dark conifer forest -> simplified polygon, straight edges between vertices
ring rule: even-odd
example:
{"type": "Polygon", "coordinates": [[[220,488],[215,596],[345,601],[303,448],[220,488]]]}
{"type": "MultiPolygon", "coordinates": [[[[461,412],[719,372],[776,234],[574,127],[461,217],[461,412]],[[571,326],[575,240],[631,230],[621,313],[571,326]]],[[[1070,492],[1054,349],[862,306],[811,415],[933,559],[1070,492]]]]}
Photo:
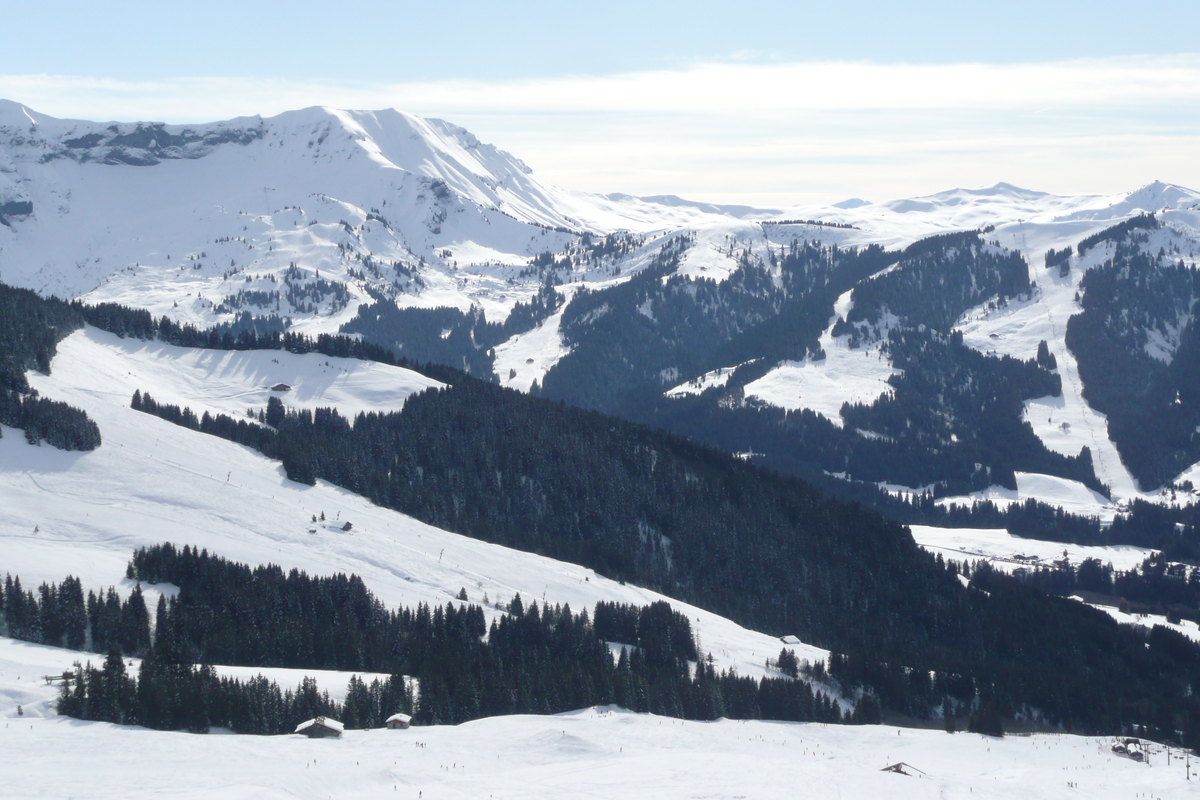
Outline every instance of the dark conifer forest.
{"type": "Polygon", "coordinates": [[[136,579],[178,585],[179,595],[159,601],[152,632],[140,585],[124,603],[110,598],[123,615],[115,638],[104,635],[108,623],[76,615],[79,581],[69,577],[58,587],[41,587],[40,597],[21,591],[19,578],[9,577],[3,599],[6,624],[28,639],[108,653],[103,667],[78,668],[61,689],[59,713],[80,718],[204,732],[212,725],[246,733],[284,733],[306,718],[328,714],[355,728],[379,727],[393,712],[411,713],[416,724],[454,724],[491,715],[518,713],[550,714],[607,703],[687,719],[745,718],[858,723],[879,721],[878,705],[870,701],[844,713],[825,690],[798,678],[795,663],[786,674],[756,680],[714,670],[710,659],[701,656],[688,619],[663,601],[643,607],[601,603],[592,622],[586,609],[524,603],[518,594],[488,627],[481,607],[464,602],[389,611],[354,574],[317,577],[268,565],[252,568],[199,551],[168,544],[136,551],[127,571],[136,579]],[[392,676],[386,679],[352,678],[344,703],[333,702],[307,678],[293,693],[260,676],[245,682],[220,676],[208,665],[215,664],[379,672],[392,676]],[[142,658],[136,679],[126,671],[125,654],[142,658]],[[74,620],[68,633],[51,626],[64,613],[74,620]],[[418,700],[408,677],[420,682],[418,700]]]}
{"type": "Polygon", "coordinates": [[[269,565],[252,568],[194,549],[166,544],[136,551],[127,571],[137,581],[178,586],[178,595],[159,601],[152,628],[140,585],[122,602],[110,588],[104,600],[89,590],[86,604],[76,578],[28,592],[10,575],[2,597],[4,626],[19,638],[109,654],[102,668],[79,668],[62,689],[59,712],[81,718],[202,731],[213,725],[247,733],[281,733],[313,715],[334,716],[352,727],[377,727],[393,712],[413,713],[418,724],[456,723],[499,713],[552,713],[611,702],[636,710],[692,719],[745,718],[870,723],[887,716],[926,719],[945,714],[959,727],[998,733],[1006,723],[1087,732],[1134,732],[1195,747],[1200,740],[1200,708],[1189,690],[1200,669],[1200,646],[1165,628],[1120,627],[1108,616],[1053,593],[1119,591],[1151,597],[1169,592],[1195,607],[1200,570],[1181,583],[1164,576],[1165,564],[1153,561],[1125,574],[1091,561],[1036,570],[1023,578],[1006,577],[984,564],[950,564],[948,570],[971,580],[965,595],[992,643],[980,655],[940,648],[939,659],[913,663],[888,658],[883,647],[835,651],[828,663],[801,663],[785,648],[771,664],[779,675],[755,680],[715,670],[684,616],[663,602],[641,607],[601,602],[592,613],[512,599],[489,627],[482,608],[463,599],[442,606],[387,610],[356,575],[318,577],[269,565]],[[214,664],[382,672],[388,679],[352,679],[344,703],[333,702],[307,678],[294,692],[262,677],[244,681],[221,677],[208,665],[214,664]],[[136,679],[127,673],[124,654],[143,658],[136,679]],[[851,697],[855,709],[840,710],[829,696],[851,697]],[[410,678],[421,685],[417,701],[410,678]]]}
{"type": "Polygon", "coordinates": [[[1193,309],[1200,296],[1200,274],[1161,250],[1155,254],[1146,249],[1146,230],[1158,229],[1157,219],[1150,215],[1134,218],[1081,242],[1080,252],[1109,242],[1113,257],[1087,271],[1080,284],[1083,311],[1069,320],[1066,341],[1077,359],[1085,396],[1091,406],[1107,415],[1109,434],[1121,454],[1122,460],[1143,488],[1152,489],[1169,483],[1184,469],[1200,459],[1200,328],[1193,320],[1193,309]]]}
{"type": "Polygon", "coordinates": [[[73,308],[55,298],[43,299],[33,292],[0,284],[0,423],[24,430],[26,438],[32,445],[43,441],[62,450],[93,450],[101,444],[99,427],[82,411],[64,403],[40,397],[29,385],[25,372],[32,369],[47,375],[59,341],[83,325],[83,320],[73,308]]]}
{"type": "Polygon", "coordinates": [[[841,674],[848,685],[868,687],[886,711],[924,717],[943,707],[946,691],[894,677],[932,673],[958,676],[953,701],[967,713],[975,696],[990,701],[1004,719],[1031,718],[1077,730],[1114,731],[1133,723],[1150,725],[1145,709],[1170,715],[1180,730],[1191,730],[1200,708],[1186,688],[1200,678],[1200,647],[1172,635],[1122,627],[1105,614],[1074,601],[1049,596],[1035,584],[982,570],[972,575],[972,589],[961,586],[953,568],[918,548],[904,529],[859,506],[827,499],[798,480],[763,470],[699,444],[604,416],[465,379],[457,385],[412,396],[401,413],[360,415],[352,422],[329,409],[293,412],[276,400],[254,420],[196,416],[140,395],[140,408],[255,447],[281,460],[293,480],[329,480],[438,527],[592,567],[610,577],[640,583],[762,630],[793,634],[837,652],[854,671],[841,674]]]}

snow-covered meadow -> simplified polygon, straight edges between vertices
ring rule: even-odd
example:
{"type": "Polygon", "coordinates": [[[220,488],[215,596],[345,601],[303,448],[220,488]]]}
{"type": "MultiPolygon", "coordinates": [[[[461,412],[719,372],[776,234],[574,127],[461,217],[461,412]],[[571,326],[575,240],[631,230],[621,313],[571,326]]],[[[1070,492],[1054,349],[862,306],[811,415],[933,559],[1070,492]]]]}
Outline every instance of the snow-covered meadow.
{"type": "Polygon", "coordinates": [[[8,718],[0,721],[0,784],[6,797],[158,798],[165,792],[174,797],[283,798],[348,798],[378,796],[418,800],[498,798],[792,798],[805,795],[870,800],[880,797],[932,798],[1176,798],[1192,795],[1197,784],[1188,760],[1155,748],[1146,765],[1110,753],[1111,739],[1055,735],[997,738],[926,730],[749,721],[690,722],[602,707],[553,716],[513,716],[489,718],[459,725],[392,730],[349,731],[337,739],[310,740],[298,735],[262,737],[174,733],[71,720],[8,718]],[[882,770],[900,762],[907,775],[882,770]]]}

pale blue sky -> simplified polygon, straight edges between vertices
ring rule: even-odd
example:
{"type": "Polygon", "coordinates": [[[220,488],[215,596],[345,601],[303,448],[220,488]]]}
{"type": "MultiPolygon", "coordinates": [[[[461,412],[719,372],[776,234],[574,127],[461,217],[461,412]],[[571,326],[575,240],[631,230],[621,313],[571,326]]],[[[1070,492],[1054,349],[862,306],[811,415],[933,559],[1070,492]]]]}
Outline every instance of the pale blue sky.
{"type": "Polygon", "coordinates": [[[58,117],[193,122],[320,104],[372,108],[388,106],[453,120],[526,160],[542,177],[573,188],[758,203],[831,202],[852,194],[881,199],[1003,180],[1060,193],[1121,191],[1157,178],[1200,186],[1200,1],[1150,2],[853,2],[797,3],[744,2],[472,3],[162,2],[56,3],[50,6],[0,0],[0,17],[9,23],[0,53],[0,95],[58,117]]]}
{"type": "Polygon", "coordinates": [[[104,3],[61,1],[48,6],[23,0],[2,3],[6,20],[25,18],[19,32],[11,28],[0,53],[0,72],[71,74],[139,80],[200,75],[372,80],[389,82],[453,78],[502,79],[639,71],[714,60],[787,61],[860,60],[927,63],[970,61],[1006,63],[1123,55],[1174,54],[1199,50],[1200,3],[1190,0],[1160,2],[1019,0],[784,2],[694,0],[684,3],[613,0],[602,3],[557,2],[362,2],[342,3],[264,0],[185,3],[109,0],[104,3]]]}

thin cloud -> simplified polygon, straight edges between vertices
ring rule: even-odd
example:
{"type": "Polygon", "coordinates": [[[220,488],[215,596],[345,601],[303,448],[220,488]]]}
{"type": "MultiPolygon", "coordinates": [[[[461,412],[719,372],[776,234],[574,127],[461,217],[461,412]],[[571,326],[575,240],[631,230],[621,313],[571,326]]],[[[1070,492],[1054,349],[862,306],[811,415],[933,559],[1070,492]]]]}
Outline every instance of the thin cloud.
{"type": "Polygon", "coordinates": [[[102,78],[48,75],[0,75],[0,96],[16,99],[48,114],[78,116],[78,109],[110,109],[105,117],[192,122],[256,113],[271,114],[303,105],[330,105],[349,108],[399,107],[415,113],[461,112],[474,113],[713,113],[836,110],[1084,108],[1100,105],[1135,107],[1185,104],[1200,101],[1200,55],[1129,57],[1023,64],[962,64],[940,65],[827,62],[772,64],[713,63],[672,70],[659,70],[600,76],[574,76],[501,82],[455,80],[411,83],[334,83],[252,78],[189,78],[160,81],[127,82],[102,78]]]}
{"type": "Polygon", "coordinates": [[[687,193],[707,199],[781,204],[867,194],[877,199],[1001,179],[1049,191],[1073,192],[1129,189],[1155,178],[1200,184],[1200,165],[1193,165],[1200,110],[1200,55],[1129,57],[1020,64],[718,63],[622,74],[495,82],[457,80],[408,83],[340,83],[251,78],[195,78],[134,82],[76,76],[0,75],[0,95],[54,116],[103,120],[151,120],[192,123],[320,105],[364,109],[395,107],[420,115],[445,117],[524,158],[543,178],[577,189],[642,193],[687,193]]]}

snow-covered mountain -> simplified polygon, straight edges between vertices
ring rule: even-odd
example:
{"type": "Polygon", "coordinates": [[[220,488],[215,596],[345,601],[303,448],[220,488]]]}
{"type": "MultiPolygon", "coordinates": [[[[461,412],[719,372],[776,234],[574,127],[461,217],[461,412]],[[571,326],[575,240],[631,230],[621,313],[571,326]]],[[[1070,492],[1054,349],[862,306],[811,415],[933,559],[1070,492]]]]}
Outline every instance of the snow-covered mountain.
{"type": "MultiPolygon", "coordinates": [[[[979,352],[1032,360],[1045,340],[1063,387],[1059,396],[1027,399],[1026,418],[1048,451],[1074,459],[1087,446],[1097,481],[1089,489],[1067,472],[1046,477],[1035,467],[1017,467],[1015,475],[978,494],[1003,502],[1032,496],[1109,517],[1119,501],[1154,495],[1162,480],[1135,480],[1108,432],[1107,416],[1093,408],[1065,336],[1086,271],[1112,257],[1114,244],[1096,248],[1064,275],[1042,267],[1045,258],[1138,213],[1156,213],[1163,227],[1153,240],[1193,267],[1200,244],[1200,193],[1159,181],[1119,195],[1058,196],[1005,184],[881,202],[847,201],[830,206],[765,209],[694,202],[669,195],[643,198],[565,191],[541,181],[518,159],[452,124],[389,110],[369,112],[317,108],[192,126],[55,120],[12,101],[0,103],[0,280],[46,294],[123,303],[203,327],[273,314],[303,333],[354,331],[420,360],[440,360],[525,391],[537,386],[553,396],[591,351],[611,350],[617,306],[604,299],[655,264],[691,288],[719,287],[705,306],[723,332],[684,342],[688,334],[663,334],[653,296],[640,299],[639,312],[676,354],[653,357],[642,386],[676,399],[696,395],[744,367],[727,392],[732,401],[791,411],[811,410],[840,429],[843,403],[876,403],[902,373],[884,344],[886,328],[863,344],[835,324],[854,311],[854,282],[827,302],[826,318],[811,335],[811,352],[797,340],[784,349],[749,343],[773,315],[792,320],[798,288],[782,286],[780,258],[799,242],[826,248],[903,248],[929,236],[974,229],[1006,252],[1019,252],[1029,265],[1028,296],[996,307],[992,296],[964,309],[956,328],[979,352]],[[752,310],[728,311],[734,295],[760,303],[752,310]],[[767,281],[746,289],[745,277],[758,268],[767,281]],[[456,310],[423,316],[405,315],[412,308],[456,310]],[[572,312],[591,294],[591,315],[572,312]]],[[[566,394],[566,398],[612,412],[619,402],[566,394]]],[[[872,481],[925,489],[925,482],[884,476],[872,481]]],[[[1182,317],[1164,345],[1172,353],[1182,337],[1182,317]]],[[[753,452],[752,440],[721,445],[753,452]]]]}
{"type": "Polygon", "coordinates": [[[722,213],[718,209],[567,192],[539,181],[522,161],[451,124],[394,111],[354,112],[315,107],[268,118],[242,118],[195,127],[130,122],[109,124],[50,118],[11,101],[0,101],[0,276],[9,283],[69,297],[132,301],[159,312],[206,322],[223,295],[263,288],[266,276],[280,277],[289,264],[347,286],[353,300],[284,306],[283,313],[323,317],[316,327],[333,328],[373,289],[403,290],[411,273],[421,279],[406,301],[425,305],[486,303],[493,314],[516,296],[499,266],[525,265],[535,253],[563,248],[572,232],[675,226],[722,213]]]}
{"type": "MultiPolygon", "coordinates": [[[[993,432],[971,437],[971,404],[1007,380],[1029,391],[986,408],[1007,418],[999,437],[1030,427],[1022,446],[967,469],[976,497],[1006,503],[1037,496],[1077,513],[1113,515],[1121,499],[1167,496],[1137,482],[1094,399],[1110,398],[1093,367],[1112,353],[1068,344],[1068,321],[1077,317],[1122,335],[1120,346],[1166,388],[1187,382],[1193,297],[1188,291],[1200,244],[1200,194],[1162,183],[1119,196],[1059,197],[1003,185],[887,202],[769,210],[564,191],[538,181],[519,160],[444,122],[404,114],[313,109],[191,127],[50,119],[15,103],[0,102],[0,281],[90,302],[116,301],[201,327],[276,314],[306,334],[346,330],[414,355],[441,346],[450,364],[474,367],[501,384],[628,413],[758,458],[773,444],[775,458],[828,448],[827,478],[889,468],[897,407],[922,426],[914,463],[950,452],[938,468],[955,469],[996,443],[993,432]],[[1085,279],[1129,264],[1136,286],[1096,306],[1085,279]],[[1169,308],[1144,300],[1146,276],[1172,286],[1169,308]],[[1140,315],[1128,331],[1110,311],[1128,296],[1140,315]],[[918,375],[941,381],[915,397],[901,380],[918,375]],[[992,468],[1010,470],[1015,486],[987,483],[992,468]],[[870,416],[871,405],[889,397],[909,402],[870,416]]],[[[686,615],[717,668],[769,677],[782,645],[803,659],[825,659],[823,649],[749,629],[717,614],[580,566],[450,533],[318,479],[310,486],[287,480],[285,468],[251,449],[129,408],[134,389],[202,413],[241,416],[282,394],[293,409],[336,407],[343,416],[396,409],[440,381],[401,367],[311,353],[186,348],[83,328],[60,341],[50,374],[28,373],[33,390],[86,412],[103,433],[103,445],[87,453],[36,446],[11,427],[0,431],[0,566],[32,586],[73,574],[88,588],[134,588],[124,571],[132,549],[169,540],[251,564],[357,574],[387,605],[454,602],[462,592],[496,618],[495,602],[513,595],[585,609],[601,600],[640,604],[665,599],[686,615]],[[318,513],[354,527],[315,523],[318,513]]],[[[34,677],[63,671],[80,653],[0,639],[0,735],[15,758],[0,767],[0,782],[19,793],[78,794],[140,773],[143,793],[174,776],[198,791],[246,788],[269,795],[395,792],[579,796],[695,794],[698,783],[719,794],[784,795],[799,781],[826,781],[862,794],[926,785],[931,793],[1044,793],[1072,765],[1092,768],[1073,777],[1095,795],[1183,791],[1179,768],[1145,769],[1111,753],[1109,740],[1047,736],[1002,740],[937,733],[758,722],[690,723],[602,707],[555,717],[506,717],[412,733],[420,747],[396,747],[386,732],[350,732],[338,742],[192,736],[54,718],[55,689],[34,677]],[[146,747],[170,752],[147,765],[146,747]]],[[[1002,571],[1065,554],[1135,567],[1150,550],[1016,540],[1005,532],[915,527],[918,543],[949,558],[993,560],[1002,571]]],[[[1196,623],[1111,609],[1119,622],[1159,623],[1194,640],[1196,623]]],[[[277,667],[268,676],[293,686],[299,673],[277,667]]],[[[317,676],[336,695],[347,674],[317,676]]],[[[252,668],[224,666],[218,672],[247,678],[252,668]]],[[[174,586],[143,586],[150,599],[174,586]]]]}

